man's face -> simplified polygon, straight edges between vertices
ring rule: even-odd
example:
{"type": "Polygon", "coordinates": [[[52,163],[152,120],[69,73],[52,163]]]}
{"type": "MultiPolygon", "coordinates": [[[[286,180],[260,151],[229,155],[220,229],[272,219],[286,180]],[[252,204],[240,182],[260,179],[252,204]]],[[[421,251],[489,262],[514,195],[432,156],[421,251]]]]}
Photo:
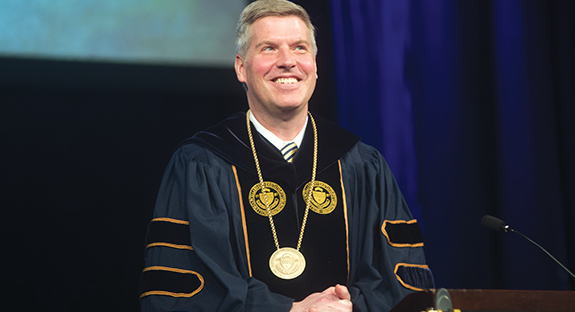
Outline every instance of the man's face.
{"type": "Polygon", "coordinates": [[[275,114],[305,108],[315,88],[317,76],[317,68],[308,31],[304,22],[297,16],[269,16],[259,19],[251,25],[251,41],[244,59],[237,54],[235,65],[238,80],[246,84],[248,101],[251,109],[267,114],[275,114]]]}

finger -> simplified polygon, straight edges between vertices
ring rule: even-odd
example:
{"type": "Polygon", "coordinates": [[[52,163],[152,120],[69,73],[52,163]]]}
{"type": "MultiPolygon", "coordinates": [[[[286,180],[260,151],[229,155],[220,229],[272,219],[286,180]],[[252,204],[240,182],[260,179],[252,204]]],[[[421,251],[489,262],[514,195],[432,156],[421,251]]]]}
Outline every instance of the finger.
{"type": "Polygon", "coordinates": [[[339,284],[335,286],[335,294],[341,299],[351,300],[351,297],[348,288],[345,286],[339,285],[339,284]]]}
{"type": "Polygon", "coordinates": [[[325,294],[336,294],[335,289],[335,288],[336,287],[332,286],[326,289],[321,293],[325,294]]]}

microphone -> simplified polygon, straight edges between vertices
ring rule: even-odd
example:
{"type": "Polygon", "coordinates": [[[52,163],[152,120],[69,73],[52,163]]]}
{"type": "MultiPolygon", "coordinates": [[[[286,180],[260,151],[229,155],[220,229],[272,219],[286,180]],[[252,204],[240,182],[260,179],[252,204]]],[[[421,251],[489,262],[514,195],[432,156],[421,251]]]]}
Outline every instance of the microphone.
{"type": "Polygon", "coordinates": [[[575,280],[575,275],[569,270],[561,263],[546,250],[541,246],[520,232],[512,228],[508,225],[506,225],[504,221],[495,217],[488,215],[486,215],[482,218],[481,225],[491,230],[498,231],[509,232],[517,234],[521,236],[542,250],[557,263],[575,280]]]}
{"type": "Polygon", "coordinates": [[[482,218],[481,225],[491,230],[498,231],[502,231],[506,232],[511,228],[507,225],[506,225],[504,221],[495,217],[488,215],[486,215],[482,218]]]}

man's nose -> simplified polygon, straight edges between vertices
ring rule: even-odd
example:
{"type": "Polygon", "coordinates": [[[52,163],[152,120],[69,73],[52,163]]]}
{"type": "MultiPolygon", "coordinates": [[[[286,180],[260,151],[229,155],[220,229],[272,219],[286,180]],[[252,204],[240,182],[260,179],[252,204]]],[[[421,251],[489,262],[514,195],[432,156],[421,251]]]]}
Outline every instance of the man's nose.
{"type": "Polygon", "coordinates": [[[296,64],[295,58],[291,50],[287,48],[283,48],[279,50],[279,56],[277,62],[277,66],[280,68],[291,68],[295,66],[296,64]]]}

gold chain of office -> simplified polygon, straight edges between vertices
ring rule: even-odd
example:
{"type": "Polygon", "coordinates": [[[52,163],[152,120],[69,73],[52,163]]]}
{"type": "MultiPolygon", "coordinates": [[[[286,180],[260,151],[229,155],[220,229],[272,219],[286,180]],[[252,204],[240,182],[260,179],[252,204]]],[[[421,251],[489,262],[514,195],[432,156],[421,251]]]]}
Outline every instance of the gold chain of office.
{"type": "Polygon", "coordinates": [[[267,196],[263,178],[254,142],[250,124],[250,110],[247,111],[246,116],[247,130],[260,184],[261,192],[260,198],[262,198],[266,208],[274,241],[277,250],[271,255],[269,263],[271,272],[278,277],[284,279],[292,279],[301,275],[305,268],[305,259],[303,255],[300,251],[311,203],[312,193],[313,187],[315,182],[317,166],[317,154],[318,148],[317,127],[311,113],[308,112],[313,128],[314,136],[314,143],[313,158],[312,173],[309,191],[306,202],[306,207],[303,219],[296,249],[288,247],[280,248],[276,230],[267,196]]]}

